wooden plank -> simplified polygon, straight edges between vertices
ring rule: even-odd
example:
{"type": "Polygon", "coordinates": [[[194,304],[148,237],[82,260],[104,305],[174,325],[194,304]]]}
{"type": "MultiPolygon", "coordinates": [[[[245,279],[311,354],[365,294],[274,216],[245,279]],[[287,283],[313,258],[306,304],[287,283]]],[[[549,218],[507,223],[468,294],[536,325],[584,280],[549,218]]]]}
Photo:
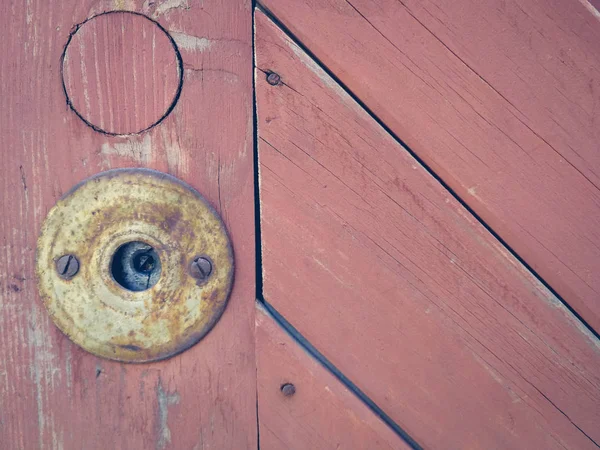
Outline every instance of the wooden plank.
{"type": "Polygon", "coordinates": [[[108,133],[119,134],[137,133],[152,127],[164,117],[177,97],[181,83],[179,59],[167,32],[146,16],[116,11],[99,15],[77,27],[69,40],[64,53],[62,69],[66,94],[74,111],[91,126],[108,133]]]}
{"type": "MultiPolygon", "coordinates": [[[[252,107],[252,20],[250,3],[207,0],[201,3],[178,0],[147,2],[126,0],[66,2],[33,0],[26,2],[4,2],[0,8],[4,39],[0,44],[2,163],[0,167],[0,193],[3,212],[0,222],[0,445],[5,449],[148,449],[256,448],[256,380],[254,358],[254,296],[255,284],[252,107]],[[230,233],[236,257],[236,281],[229,304],[219,323],[198,345],[167,361],[141,365],[121,364],[96,358],[74,345],[55,328],[38,297],[33,273],[37,233],[47,212],[64,192],[80,181],[106,168],[125,167],[150,167],[173,174],[198,189],[220,212],[230,233]],[[73,26],[96,14],[118,8],[139,11],[163,25],[177,41],[184,65],[183,91],[172,113],[161,123],[142,135],[112,137],[92,130],[67,107],[60,74],[61,54],[73,26]]],[[[142,46],[135,23],[123,33],[97,35],[96,46],[80,49],[89,83],[80,79],[74,94],[116,114],[132,127],[145,111],[151,115],[165,111],[153,95],[166,87],[160,77],[152,80],[152,71],[164,61],[172,61],[172,53],[145,57],[116,66],[105,65],[112,49],[101,48],[106,37],[136,36],[120,46],[142,46]],[[137,76],[135,89],[111,88],[110,97],[96,98],[91,75],[101,77],[132,69],[137,76]],[[123,95],[136,95],[127,101],[128,111],[118,109],[123,95]]],[[[156,44],[156,52],[172,52],[171,48],[156,44]]]]}
{"type": "Polygon", "coordinates": [[[310,0],[264,0],[264,5],[432,169],[555,290],[596,330],[600,330],[600,209],[600,154],[597,149],[600,135],[600,20],[582,2],[563,0],[507,0],[500,3],[494,0],[429,1],[413,0],[327,0],[317,3],[310,0]]]}
{"type": "Polygon", "coordinates": [[[261,225],[264,296],[289,322],[420,444],[427,448],[595,448],[600,439],[598,404],[600,400],[600,344],[567,309],[505,250],[464,208],[310,59],[261,13],[255,14],[260,177],[261,225]],[[264,75],[272,70],[282,76],[281,85],[271,86],[264,75]]]}
{"type": "Polygon", "coordinates": [[[256,319],[256,347],[260,437],[260,448],[264,450],[285,448],[302,450],[307,449],[410,449],[406,443],[389,428],[354,395],[317,361],[310,357],[273,319],[261,306],[257,304],[256,319]],[[282,394],[280,386],[291,382],[296,389],[296,393],[287,397],[282,394]]]}

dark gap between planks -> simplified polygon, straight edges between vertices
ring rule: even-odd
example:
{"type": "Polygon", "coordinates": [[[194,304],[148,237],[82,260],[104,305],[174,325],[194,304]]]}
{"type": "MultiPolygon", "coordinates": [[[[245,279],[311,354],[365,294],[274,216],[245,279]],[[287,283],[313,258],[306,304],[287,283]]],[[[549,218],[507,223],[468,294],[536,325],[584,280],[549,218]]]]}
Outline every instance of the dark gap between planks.
{"type": "MultiPolygon", "coordinates": [[[[266,7],[256,0],[255,8],[264,14],[295,44],[304,52],[329,76],[380,126],[399,144],[451,195],[527,270],[546,288],[558,299],[577,320],[599,340],[600,334],[561,296],[503,239],[438,175],[397,135],[318,58],[266,7]]],[[[258,156],[256,153],[256,160],[255,170],[258,177],[258,156]]],[[[257,239],[260,234],[260,223],[257,222],[257,239]]],[[[260,279],[260,291],[262,295],[262,277],[256,276],[260,279]]],[[[257,263],[262,271],[262,264],[257,257],[257,263]]],[[[258,189],[258,180],[256,180],[254,189],[258,189]]],[[[257,210],[260,214],[260,208],[257,202],[257,210]]],[[[255,135],[257,132],[257,127],[255,122],[255,135]]],[[[259,284],[257,280],[257,289],[259,284]]]]}
{"type": "MultiPolygon", "coordinates": [[[[253,99],[254,165],[255,214],[256,284],[256,300],[267,312],[276,323],[299,345],[315,359],[350,391],[356,395],[369,409],[387,425],[408,445],[415,450],[423,449],[410,435],[395,422],[371,399],[356,385],[349,379],[292,326],[282,315],[265,300],[263,295],[261,219],[259,173],[258,134],[258,124],[256,90],[256,82],[257,70],[260,74],[264,74],[256,65],[255,37],[253,43],[253,99]]],[[[260,448],[258,389],[258,376],[257,378],[257,434],[258,450],[260,448]]],[[[254,8],[264,12],[260,4],[253,0],[254,8]]],[[[253,34],[255,31],[255,21],[253,13],[253,34]]],[[[282,28],[283,33],[288,34],[286,30],[282,28]]],[[[275,20],[274,23],[281,27],[275,20]]],[[[272,19],[272,15],[267,16],[272,19]]]]}

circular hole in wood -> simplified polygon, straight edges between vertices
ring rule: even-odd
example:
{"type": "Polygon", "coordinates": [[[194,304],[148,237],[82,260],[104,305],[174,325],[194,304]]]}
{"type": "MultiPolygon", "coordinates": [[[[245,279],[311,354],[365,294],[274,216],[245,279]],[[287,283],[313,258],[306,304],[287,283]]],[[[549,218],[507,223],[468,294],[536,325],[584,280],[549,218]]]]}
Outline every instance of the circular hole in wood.
{"type": "Polygon", "coordinates": [[[63,85],[69,106],[85,123],[97,131],[112,135],[122,135],[140,133],[160,123],[170,112],[176,104],[183,82],[182,60],[174,40],[161,25],[141,14],[123,11],[113,11],[92,17],[74,28],[64,49],[61,68],[63,85]]]}

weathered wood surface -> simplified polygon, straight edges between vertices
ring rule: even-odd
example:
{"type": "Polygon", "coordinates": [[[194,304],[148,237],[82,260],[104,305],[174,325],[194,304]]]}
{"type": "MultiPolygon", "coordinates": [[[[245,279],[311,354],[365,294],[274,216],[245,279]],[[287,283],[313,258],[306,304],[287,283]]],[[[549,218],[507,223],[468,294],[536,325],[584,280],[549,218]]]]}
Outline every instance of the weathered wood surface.
{"type": "Polygon", "coordinates": [[[409,449],[402,439],[389,428],[352,393],[296,343],[261,306],[257,306],[256,317],[256,340],[258,411],[260,431],[260,446],[262,450],[288,449],[292,450],[319,449],[409,449]],[[285,397],[281,391],[281,386],[286,383],[293,383],[297,391],[293,396],[285,397]]]}
{"type": "MultiPolygon", "coordinates": [[[[0,169],[0,201],[3,212],[0,218],[0,447],[4,449],[151,449],[256,448],[256,379],[254,357],[254,297],[255,285],[252,108],[252,13],[250,1],[103,1],[67,2],[34,0],[26,2],[3,2],[0,8],[3,38],[0,43],[1,160],[0,169]],[[165,362],[130,366],[93,357],[71,343],[54,326],[39,299],[33,274],[36,237],[46,213],[61,195],[82,179],[105,169],[125,166],[153,168],[171,173],[197,188],[220,212],[230,232],[236,256],[236,280],[230,302],[219,323],[197,346],[165,362]],[[177,41],[184,65],[184,87],[175,109],[162,123],[144,134],[127,137],[110,137],[90,129],[67,107],[60,75],[61,54],[72,27],[95,14],[115,9],[140,11],[163,25],[177,41]]],[[[122,66],[104,64],[113,49],[101,49],[103,40],[112,37],[122,47],[144,45],[136,33],[142,32],[133,21],[126,31],[135,40],[121,43],[124,33],[98,35],[97,47],[80,47],[89,83],[72,79],[75,95],[119,116],[125,124],[163,113],[164,103],[153,101],[153,94],[165,88],[161,80],[150,77],[172,54],[145,55],[133,69],[126,60],[122,66]],[[93,76],[112,76],[117,84],[108,97],[94,98],[93,76]],[[139,75],[132,89],[124,89],[117,75],[122,71],[139,75]],[[130,96],[126,102],[128,110],[117,113],[124,96],[130,96]],[[88,66],[91,55],[96,65],[88,66]]]]}
{"type": "Polygon", "coordinates": [[[62,67],[66,94],[72,107],[91,126],[111,134],[128,134],[144,131],[161,120],[175,102],[181,85],[181,69],[176,47],[168,34],[147,16],[120,12],[112,12],[97,16],[75,28],[65,50],[62,67]]]}
{"type": "Polygon", "coordinates": [[[563,305],[528,272],[430,175],[262,13],[255,13],[256,63],[259,71],[256,79],[259,144],[262,254],[265,297],[288,321],[418,442],[426,448],[595,448],[600,439],[600,344],[563,305]],[[271,70],[281,75],[283,84],[269,86],[265,74],[271,70]]]}
{"type": "Polygon", "coordinates": [[[380,0],[263,0],[264,5],[398,136],[430,166],[444,181],[598,332],[600,325],[600,154],[600,14],[585,1],[555,0],[466,0],[462,1],[380,0]]]}

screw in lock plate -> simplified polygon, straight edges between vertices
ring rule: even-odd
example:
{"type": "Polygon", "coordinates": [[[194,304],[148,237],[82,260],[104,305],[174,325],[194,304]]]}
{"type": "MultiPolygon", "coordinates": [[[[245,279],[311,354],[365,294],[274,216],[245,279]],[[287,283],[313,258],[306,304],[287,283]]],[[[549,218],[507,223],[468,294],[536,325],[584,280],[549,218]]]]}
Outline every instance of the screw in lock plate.
{"type": "Polygon", "coordinates": [[[274,72],[272,72],[267,75],[267,81],[270,85],[275,86],[280,84],[281,80],[281,79],[280,75],[274,72]]]}
{"type": "Polygon", "coordinates": [[[205,282],[209,278],[211,274],[213,269],[211,260],[205,256],[196,256],[192,261],[190,265],[190,272],[192,276],[201,282],[205,282]]]}
{"type": "Polygon", "coordinates": [[[75,256],[71,254],[67,254],[62,256],[56,260],[55,266],[58,274],[62,279],[68,280],[74,277],[78,273],[79,269],[79,261],[75,256]]]}

